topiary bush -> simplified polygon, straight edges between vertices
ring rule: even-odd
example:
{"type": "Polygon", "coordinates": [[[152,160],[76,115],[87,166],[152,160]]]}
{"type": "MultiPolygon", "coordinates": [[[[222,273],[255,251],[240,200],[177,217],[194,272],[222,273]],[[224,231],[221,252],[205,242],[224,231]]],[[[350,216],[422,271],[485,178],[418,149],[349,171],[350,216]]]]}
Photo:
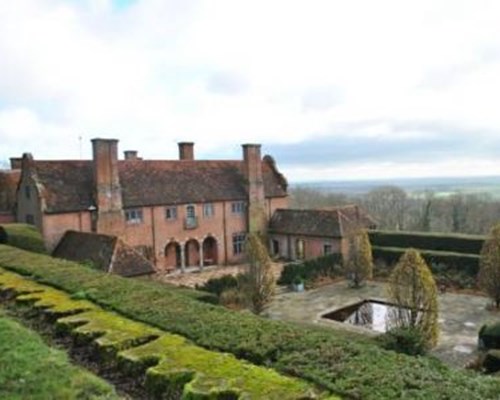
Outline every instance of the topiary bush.
{"type": "Polygon", "coordinates": [[[500,350],[494,349],[493,350],[489,350],[486,354],[482,365],[486,373],[494,373],[500,371],[500,350]]]}
{"type": "Polygon", "coordinates": [[[3,224],[0,228],[2,228],[6,234],[6,244],[26,250],[34,252],[46,254],[47,253],[42,236],[38,230],[32,225],[17,223],[10,224],[3,224]]]}
{"type": "Polygon", "coordinates": [[[500,349],[500,321],[492,324],[486,324],[481,327],[479,331],[478,337],[479,349],[482,350],[496,349],[500,349]]]}

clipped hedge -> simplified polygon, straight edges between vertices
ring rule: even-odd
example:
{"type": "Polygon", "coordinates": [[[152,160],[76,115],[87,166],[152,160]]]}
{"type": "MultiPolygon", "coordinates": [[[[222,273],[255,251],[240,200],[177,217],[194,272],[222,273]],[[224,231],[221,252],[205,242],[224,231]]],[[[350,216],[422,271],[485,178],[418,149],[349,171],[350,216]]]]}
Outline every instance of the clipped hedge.
{"type": "Polygon", "coordinates": [[[87,269],[77,264],[0,245],[0,266],[25,274],[72,292],[85,292],[88,298],[97,303],[122,314],[187,338],[197,345],[209,349],[231,353],[238,358],[265,365],[307,380],[346,398],[359,399],[388,399],[401,398],[424,399],[497,399],[500,392],[500,381],[465,371],[453,370],[435,359],[424,357],[417,358],[382,349],[372,339],[350,332],[263,319],[248,313],[239,313],[220,307],[200,302],[182,295],[167,286],[148,281],[122,278],[87,269]]]}
{"type": "Polygon", "coordinates": [[[298,278],[307,282],[311,282],[321,277],[337,277],[342,275],[342,258],[341,254],[331,254],[314,259],[297,262],[293,262],[285,265],[279,278],[277,283],[285,285],[294,283],[294,281],[298,278]]]}
{"type": "Polygon", "coordinates": [[[372,247],[414,248],[419,249],[423,249],[431,251],[438,251],[479,255],[486,237],[487,236],[459,234],[426,232],[417,232],[385,231],[373,230],[368,232],[372,247]]]}
{"type": "MultiPolygon", "coordinates": [[[[197,398],[236,398],[241,397],[251,399],[316,399],[320,397],[314,387],[296,379],[285,377],[269,369],[252,365],[231,355],[209,351],[191,344],[181,336],[169,334],[144,324],[127,319],[85,301],[71,299],[67,293],[31,281],[16,274],[4,272],[0,268],[0,291],[14,291],[17,295],[16,302],[24,303],[42,313],[50,313],[57,318],[55,323],[59,331],[70,335],[80,342],[92,345],[98,350],[103,360],[119,364],[123,369],[136,375],[137,371],[146,371],[145,387],[154,398],[166,398],[165,394],[182,393],[182,399],[197,398]]],[[[333,400],[338,398],[328,397],[333,400]]]]}
{"type": "Polygon", "coordinates": [[[22,249],[34,252],[45,254],[47,253],[42,236],[38,230],[32,225],[17,223],[10,224],[4,224],[0,226],[0,231],[3,231],[2,235],[4,240],[0,240],[0,243],[4,243],[22,249]]]}
{"type": "MultiPolygon", "coordinates": [[[[433,273],[442,273],[444,264],[446,270],[463,272],[471,277],[475,277],[479,270],[479,261],[480,257],[477,255],[438,251],[433,251],[418,249],[418,250],[430,267],[433,273]]],[[[388,247],[373,246],[372,249],[373,258],[376,260],[382,260],[390,265],[395,264],[407,249],[406,248],[388,247]]]]}

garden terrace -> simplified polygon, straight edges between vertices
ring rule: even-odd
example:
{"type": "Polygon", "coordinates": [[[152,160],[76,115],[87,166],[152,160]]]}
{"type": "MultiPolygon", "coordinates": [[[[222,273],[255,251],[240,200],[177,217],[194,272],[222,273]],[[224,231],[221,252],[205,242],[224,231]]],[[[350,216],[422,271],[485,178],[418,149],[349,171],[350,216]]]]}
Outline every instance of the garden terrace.
{"type": "Polygon", "coordinates": [[[197,345],[207,349],[226,352],[256,364],[264,365],[300,377],[346,398],[381,399],[397,398],[430,399],[460,398],[475,399],[497,399],[500,392],[500,380],[451,369],[435,359],[424,357],[416,358],[381,349],[373,340],[362,336],[325,328],[305,326],[260,318],[246,313],[239,313],[201,302],[170,286],[150,281],[130,279],[105,274],[77,264],[0,245],[0,266],[36,279],[69,292],[82,294],[88,299],[104,307],[174,334],[182,335],[197,345]]]}
{"type": "MultiPolygon", "coordinates": [[[[29,279],[0,269],[0,292],[14,294],[16,303],[24,304],[42,314],[51,316],[59,333],[66,333],[80,343],[88,344],[99,356],[99,363],[114,363],[131,377],[136,377],[145,371],[145,386],[149,396],[156,398],[175,398],[192,399],[196,398],[267,399],[315,399],[327,397],[317,393],[311,385],[297,379],[285,377],[270,369],[253,365],[231,355],[206,350],[190,343],[183,337],[165,332],[142,323],[133,321],[97,306],[85,300],[72,299],[65,292],[34,282],[29,279]]],[[[338,397],[328,397],[333,400],[338,397]]]]}

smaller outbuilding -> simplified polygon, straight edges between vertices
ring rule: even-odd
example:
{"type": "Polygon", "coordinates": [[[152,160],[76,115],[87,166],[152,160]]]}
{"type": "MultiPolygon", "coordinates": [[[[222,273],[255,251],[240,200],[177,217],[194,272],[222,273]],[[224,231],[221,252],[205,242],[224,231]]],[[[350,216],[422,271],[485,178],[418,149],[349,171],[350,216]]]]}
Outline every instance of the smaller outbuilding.
{"type": "Polygon", "coordinates": [[[67,231],[62,238],[54,250],[52,256],[69,260],[81,263],[88,263],[91,267],[102,270],[106,272],[113,273],[127,277],[150,274],[155,272],[153,265],[135,249],[128,245],[116,236],[85,232],[71,231],[67,231]]]}
{"type": "Polygon", "coordinates": [[[336,253],[346,257],[348,249],[348,238],[350,234],[360,229],[376,229],[376,223],[370,215],[357,205],[350,205],[341,207],[322,209],[277,209],[270,220],[268,233],[269,235],[271,254],[276,257],[292,260],[309,259],[336,253]]]}

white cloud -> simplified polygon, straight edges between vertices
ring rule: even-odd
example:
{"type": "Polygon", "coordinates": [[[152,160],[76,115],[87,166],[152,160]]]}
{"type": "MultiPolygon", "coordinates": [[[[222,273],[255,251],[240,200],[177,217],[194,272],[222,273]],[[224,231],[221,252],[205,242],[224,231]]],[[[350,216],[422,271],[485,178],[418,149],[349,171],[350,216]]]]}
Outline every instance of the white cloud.
{"type": "MultiPolygon", "coordinates": [[[[61,0],[17,0],[0,4],[0,160],[16,154],[31,140],[37,143],[35,157],[78,156],[77,137],[83,135],[85,155],[89,155],[89,138],[96,136],[112,136],[121,139],[121,147],[135,148],[147,157],[176,157],[176,140],[194,140],[197,144],[197,155],[216,157],[230,154],[242,142],[262,142],[268,146],[330,136],[389,137],[400,140],[443,133],[406,127],[408,121],[426,123],[438,121],[477,133],[479,141],[487,144],[489,137],[500,134],[500,82],[497,78],[500,73],[500,3],[496,1],[423,1],[315,0],[308,1],[256,0],[251,2],[240,0],[139,0],[119,9],[112,0],[65,1],[61,0]],[[41,137],[51,143],[59,141],[63,146],[45,144],[41,137]],[[395,131],[397,123],[404,127],[395,131]]],[[[381,164],[365,170],[373,175],[391,175],[391,166],[381,164]]],[[[449,162],[440,165],[440,172],[456,173],[457,167],[449,162]]],[[[355,165],[339,172],[353,176],[361,174],[355,165]]],[[[402,170],[410,174],[425,170],[407,164],[402,170]]],[[[482,169],[480,148],[472,157],[482,169]]],[[[318,174],[328,175],[330,170],[326,166],[318,174]]]]}

